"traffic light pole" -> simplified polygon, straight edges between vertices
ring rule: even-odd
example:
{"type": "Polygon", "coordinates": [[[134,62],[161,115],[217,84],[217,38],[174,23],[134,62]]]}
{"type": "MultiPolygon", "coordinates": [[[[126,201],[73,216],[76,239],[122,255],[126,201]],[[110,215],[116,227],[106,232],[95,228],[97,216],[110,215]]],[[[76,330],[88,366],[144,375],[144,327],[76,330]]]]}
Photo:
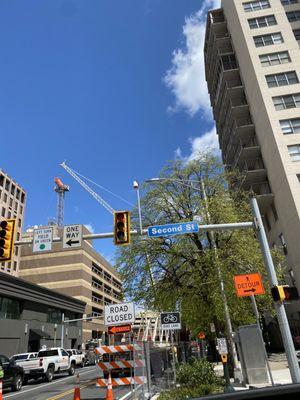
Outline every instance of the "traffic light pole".
{"type": "MultiPolygon", "coordinates": [[[[282,302],[274,302],[274,304],[277,315],[280,330],[287,358],[291,376],[293,383],[300,383],[300,371],[292,338],[285,309],[282,302]]],[[[272,258],[266,235],[264,228],[257,201],[252,195],[250,198],[250,203],[254,220],[256,231],[257,232],[264,261],[268,275],[271,287],[278,285],[278,282],[272,258]]]]}

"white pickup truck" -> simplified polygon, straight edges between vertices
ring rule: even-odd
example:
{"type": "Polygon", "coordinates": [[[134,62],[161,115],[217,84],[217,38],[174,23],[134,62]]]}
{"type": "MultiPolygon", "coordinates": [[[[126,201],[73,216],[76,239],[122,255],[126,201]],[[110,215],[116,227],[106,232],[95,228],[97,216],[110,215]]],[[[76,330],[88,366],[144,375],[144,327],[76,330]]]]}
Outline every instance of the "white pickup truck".
{"type": "Polygon", "coordinates": [[[23,367],[25,375],[25,381],[33,378],[36,379],[40,377],[44,377],[47,382],[51,382],[53,378],[54,374],[58,373],[67,372],[71,375],[74,375],[75,371],[76,363],[76,357],[72,355],[70,356],[64,349],[60,348],[52,348],[48,349],[43,349],[38,352],[37,358],[26,361],[16,360],[17,364],[23,367]]]}
{"type": "Polygon", "coordinates": [[[78,366],[83,367],[84,365],[85,358],[84,355],[81,350],[72,349],[68,349],[66,350],[69,355],[70,356],[74,356],[76,361],[76,366],[78,366]]]}

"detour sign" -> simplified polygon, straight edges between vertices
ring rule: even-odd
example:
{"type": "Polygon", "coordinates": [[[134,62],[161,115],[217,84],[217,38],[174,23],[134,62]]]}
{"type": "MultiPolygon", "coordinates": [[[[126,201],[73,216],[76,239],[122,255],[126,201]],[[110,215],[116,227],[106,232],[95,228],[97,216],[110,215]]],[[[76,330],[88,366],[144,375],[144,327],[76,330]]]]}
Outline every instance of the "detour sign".
{"type": "Polygon", "coordinates": [[[254,273],[250,274],[238,275],[234,276],[234,282],[237,296],[241,297],[246,296],[256,295],[263,294],[265,293],[262,281],[261,276],[259,273],[254,273]]]}

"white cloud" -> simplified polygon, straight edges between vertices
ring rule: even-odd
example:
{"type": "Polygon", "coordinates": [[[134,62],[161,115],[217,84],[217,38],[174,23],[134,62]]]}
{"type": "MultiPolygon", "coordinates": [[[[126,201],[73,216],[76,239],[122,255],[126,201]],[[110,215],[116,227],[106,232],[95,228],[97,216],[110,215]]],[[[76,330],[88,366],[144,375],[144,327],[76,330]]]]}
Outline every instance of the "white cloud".
{"type": "Polygon", "coordinates": [[[93,226],[91,226],[93,225],[89,223],[84,225],[91,233],[95,233],[95,230],[93,226]]]}
{"type": "Polygon", "coordinates": [[[200,154],[198,153],[204,152],[208,150],[216,151],[217,152],[219,148],[218,137],[216,133],[216,128],[214,127],[209,131],[208,131],[201,136],[200,137],[192,138],[189,139],[191,146],[191,153],[189,157],[188,156],[188,161],[190,161],[196,158],[200,154]]]}
{"type": "Polygon", "coordinates": [[[214,126],[210,131],[205,132],[204,134],[199,137],[191,138],[189,139],[190,145],[190,155],[184,157],[180,148],[177,148],[174,153],[175,153],[175,158],[179,158],[185,162],[191,161],[195,159],[202,153],[208,150],[210,150],[214,152],[219,153],[219,148],[218,137],[214,126]]]}
{"type": "Polygon", "coordinates": [[[173,51],[172,64],[171,68],[167,71],[164,80],[167,85],[175,97],[175,104],[169,107],[169,110],[176,111],[183,108],[191,116],[195,115],[199,110],[203,111],[206,118],[211,119],[211,108],[205,79],[204,58],[203,49],[204,45],[207,10],[220,7],[220,0],[204,0],[199,11],[185,18],[185,22],[183,28],[183,33],[186,43],[184,49],[179,48],[173,51]]]}

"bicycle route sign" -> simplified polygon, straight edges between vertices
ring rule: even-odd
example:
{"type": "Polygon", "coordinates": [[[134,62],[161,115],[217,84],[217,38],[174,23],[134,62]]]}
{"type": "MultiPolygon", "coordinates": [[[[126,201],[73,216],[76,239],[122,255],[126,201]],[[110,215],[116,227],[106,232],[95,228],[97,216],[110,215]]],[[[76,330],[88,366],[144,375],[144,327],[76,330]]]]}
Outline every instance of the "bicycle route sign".
{"type": "Polygon", "coordinates": [[[160,314],[161,322],[161,328],[164,330],[180,330],[181,328],[180,313],[178,312],[164,312],[160,314]]]}

